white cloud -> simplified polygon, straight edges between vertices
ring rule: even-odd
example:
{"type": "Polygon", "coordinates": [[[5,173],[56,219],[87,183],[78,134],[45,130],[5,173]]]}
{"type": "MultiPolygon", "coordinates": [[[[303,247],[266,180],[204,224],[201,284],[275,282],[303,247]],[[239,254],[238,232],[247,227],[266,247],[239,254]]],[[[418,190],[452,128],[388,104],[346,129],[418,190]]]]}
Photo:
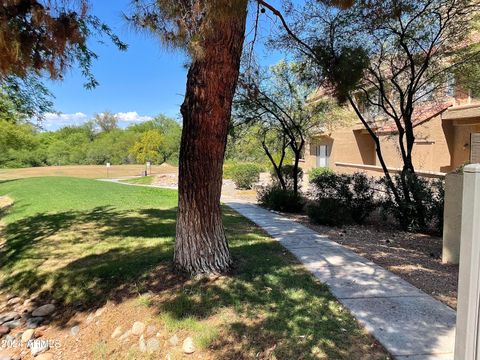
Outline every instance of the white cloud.
{"type": "Polygon", "coordinates": [[[46,113],[43,125],[49,130],[53,129],[57,129],[64,126],[73,125],[78,125],[86,121],[88,117],[85,113],[79,112],[69,114],[57,113],[46,113]]]}
{"type": "MultiPolygon", "coordinates": [[[[43,125],[46,130],[56,130],[62,127],[69,126],[76,126],[80,125],[84,123],[93,117],[86,114],[82,112],[78,112],[74,113],[47,113],[44,118],[43,125]]],[[[130,112],[120,112],[115,114],[119,122],[120,127],[125,127],[133,123],[140,123],[146,121],[152,120],[154,118],[150,116],[139,115],[135,110],[130,112]]]]}
{"type": "Polygon", "coordinates": [[[133,112],[120,112],[115,114],[117,117],[119,121],[128,122],[142,122],[154,119],[150,116],[143,116],[139,115],[136,111],[131,111],[133,112]]]}

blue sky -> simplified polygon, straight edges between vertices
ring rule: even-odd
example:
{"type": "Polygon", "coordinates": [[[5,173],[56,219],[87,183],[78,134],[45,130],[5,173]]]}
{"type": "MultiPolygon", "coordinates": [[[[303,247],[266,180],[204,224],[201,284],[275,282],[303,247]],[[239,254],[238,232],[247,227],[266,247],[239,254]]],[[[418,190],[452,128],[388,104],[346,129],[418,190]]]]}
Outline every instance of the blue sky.
{"type": "MultiPolygon", "coordinates": [[[[78,69],[74,68],[69,71],[62,82],[46,82],[55,97],[54,101],[55,109],[62,114],[47,114],[44,125],[47,130],[56,129],[65,125],[80,124],[91,118],[93,114],[108,111],[118,114],[121,124],[125,126],[132,123],[146,120],[160,113],[179,118],[179,107],[183,100],[187,70],[185,66],[188,60],[180,51],[167,50],[163,48],[158,40],[146,34],[136,32],[123,18],[121,14],[129,9],[129,0],[106,1],[102,0],[92,0],[92,12],[109,25],[120,38],[130,46],[126,52],[121,52],[112,44],[107,41],[99,43],[98,39],[91,42],[91,46],[100,58],[93,63],[93,72],[100,84],[96,89],[88,90],[83,87],[85,80],[78,69]]],[[[281,58],[281,54],[265,50],[260,39],[258,46],[261,64],[273,64],[281,58]]],[[[269,25],[261,27],[264,35],[270,31],[269,25]]]]}

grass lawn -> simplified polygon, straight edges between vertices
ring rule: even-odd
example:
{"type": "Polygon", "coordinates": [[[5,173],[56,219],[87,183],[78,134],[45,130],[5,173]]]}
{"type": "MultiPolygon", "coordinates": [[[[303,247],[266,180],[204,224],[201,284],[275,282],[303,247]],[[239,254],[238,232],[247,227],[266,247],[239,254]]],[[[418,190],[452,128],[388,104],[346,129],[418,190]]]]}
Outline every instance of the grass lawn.
{"type": "MultiPolygon", "coordinates": [[[[63,353],[68,358],[151,358],[145,354],[137,355],[132,344],[119,344],[110,338],[111,331],[119,324],[126,324],[139,319],[155,325],[161,329],[159,337],[167,344],[170,336],[192,336],[197,347],[193,358],[214,359],[387,359],[386,354],[329,293],[327,288],[312,277],[278,244],[247,220],[225,207],[224,222],[236,266],[230,275],[213,279],[190,279],[174,272],[171,267],[175,226],[176,191],[171,190],[136,187],[76,178],[52,177],[16,180],[0,182],[0,196],[7,195],[14,200],[14,205],[5,210],[1,222],[1,291],[35,299],[39,303],[54,300],[60,309],[58,319],[44,332],[52,337],[67,331],[73,320],[81,325],[81,336],[77,341],[66,335],[63,353]],[[89,324],[85,317],[100,308],[106,309],[101,322],[89,324]]],[[[168,349],[172,359],[184,357],[180,346],[160,349],[163,359],[168,349]]],[[[151,356],[158,360],[158,353],[151,356]]]]}
{"type": "Polygon", "coordinates": [[[120,181],[122,182],[130,184],[149,185],[153,184],[154,176],[143,176],[141,177],[127,179],[120,181]]]}

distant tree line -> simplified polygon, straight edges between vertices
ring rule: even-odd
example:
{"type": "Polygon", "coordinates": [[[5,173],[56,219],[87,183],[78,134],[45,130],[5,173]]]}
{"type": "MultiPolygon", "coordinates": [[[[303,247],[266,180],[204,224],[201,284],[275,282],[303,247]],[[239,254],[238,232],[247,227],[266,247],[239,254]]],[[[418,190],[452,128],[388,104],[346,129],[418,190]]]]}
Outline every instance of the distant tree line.
{"type": "Polygon", "coordinates": [[[95,116],[93,120],[79,126],[67,126],[55,131],[40,131],[38,127],[25,121],[10,121],[0,118],[0,167],[8,168],[46,166],[55,165],[100,165],[109,162],[113,164],[130,164],[150,162],[154,164],[161,164],[165,162],[176,163],[178,159],[181,133],[181,127],[177,121],[168,117],[161,115],[149,121],[132,125],[124,129],[118,127],[118,122],[115,116],[109,113],[104,113],[95,116]]]}

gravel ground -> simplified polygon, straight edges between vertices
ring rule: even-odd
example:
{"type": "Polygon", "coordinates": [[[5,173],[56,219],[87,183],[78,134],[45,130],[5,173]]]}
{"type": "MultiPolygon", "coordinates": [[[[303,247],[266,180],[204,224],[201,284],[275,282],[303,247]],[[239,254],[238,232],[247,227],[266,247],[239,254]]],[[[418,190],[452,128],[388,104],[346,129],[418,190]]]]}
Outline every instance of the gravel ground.
{"type": "Polygon", "coordinates": [[[306,215],[282,214],[299,222],[341,244],[358,254],[370,260],[401,277],[410,283],[456,310],[457,298],[458,266],[441,264],[442,238],[421,234],[410,233],[388,228],[378,228],[378,226],[370,225],[361,226],[357,225],[344,226],[343,228],[332,228],[324,226],[311,224],[306,215]]]}

